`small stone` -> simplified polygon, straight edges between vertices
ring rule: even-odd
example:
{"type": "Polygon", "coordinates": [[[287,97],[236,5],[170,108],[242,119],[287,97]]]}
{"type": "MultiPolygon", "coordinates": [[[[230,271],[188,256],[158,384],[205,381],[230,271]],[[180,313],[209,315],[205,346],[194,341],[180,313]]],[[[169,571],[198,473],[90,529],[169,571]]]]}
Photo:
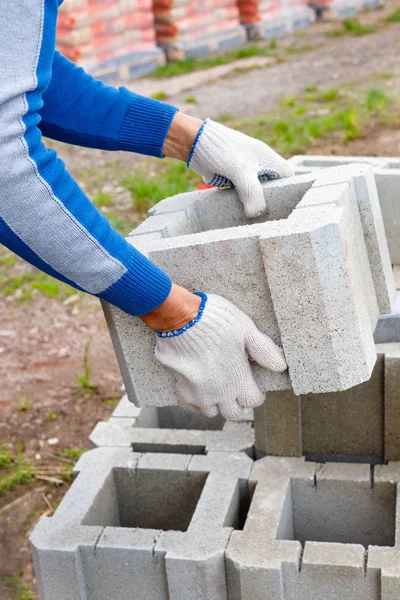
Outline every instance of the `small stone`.
{"type": "Polygon", "coordinates": [[[53,446],[58,445],[59,443],[59,439],[56,437],[52,438],[49,438],[47,441],[48,445],[53,446]]]}

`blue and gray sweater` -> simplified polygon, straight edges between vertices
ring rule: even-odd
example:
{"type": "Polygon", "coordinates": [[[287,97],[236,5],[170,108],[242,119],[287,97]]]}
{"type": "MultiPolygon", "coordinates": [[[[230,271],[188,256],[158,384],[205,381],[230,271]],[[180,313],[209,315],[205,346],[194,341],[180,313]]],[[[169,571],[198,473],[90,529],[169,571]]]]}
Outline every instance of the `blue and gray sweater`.
{"type": "Polygon", "coordinates": [[[53,151],[44,146],[42,136],[70,143],[107,150],[123,150],[161,157],[164,140],[177,108],[134,94],[123,88],[115,89],[95,80],[55,50],[57,12],[62,0],[1,0],[0,5],[0,242],[20,256],[43,271],[77,288],[104,299],[130,314],[140,316],[153,310],[165,300],[171,289],[170,278],[131,246],[109,224],[105,217],[100,214],[67,171],[64,164],[53,151]]]}

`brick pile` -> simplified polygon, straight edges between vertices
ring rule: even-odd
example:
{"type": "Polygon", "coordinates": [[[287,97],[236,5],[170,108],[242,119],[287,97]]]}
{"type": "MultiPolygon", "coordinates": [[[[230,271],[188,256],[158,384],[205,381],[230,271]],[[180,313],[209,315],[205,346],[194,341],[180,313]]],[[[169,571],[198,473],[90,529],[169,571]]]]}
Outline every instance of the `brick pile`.
{"type": "Polygon", "coordinates": [[[152,0],[83,0],[85,1],[70,0],[61,5],[58,19],[57,38],[58,47],[63,54],[89,72],[106,80],[127,79],[142,75],[155,69],[157,65],[165,62],[164,54],[156,45],[156,39],[152,9],[152,0]]]}
{"type": "Polygon", "coordinates": [[[308,5],[308,0],[238,0],[238,4],[241,23],[245,25],[247,29],[249,39],[268,39],[277,37],[303,27],[307,26],[315,20],[315,16],[314,12],[308,5]]]}
{"type": "Polygon", "coordinates": [[[160,46],[164,48],[169,59],[178,60],[193,56],[207,55],[217,51],[223,51],[242,44],[246,41],[246,33],[239,21],[239,11],[235,0],[206,0],[202,2],[187,0],[154,0],[153,6],[157,41],[160,46]]]}

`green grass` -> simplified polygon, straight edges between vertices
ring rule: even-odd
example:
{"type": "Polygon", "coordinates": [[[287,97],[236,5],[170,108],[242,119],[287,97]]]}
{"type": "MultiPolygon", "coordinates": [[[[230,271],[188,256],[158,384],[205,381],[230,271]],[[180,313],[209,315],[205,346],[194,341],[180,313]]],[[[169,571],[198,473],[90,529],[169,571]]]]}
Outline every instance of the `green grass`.
{"type": "Polygon", "coordinates": [[[369,25],[362,25],[357,19],[353,18],[348,18],[343,21],[341,27],[332,30],[327,33],[328,36],[338,37],[344,35],[351,35],[358,36],[370,34],[376,32],[376,27],[369,25]]]}
{"type": "Polygon", "coordinates": [[[397,8],[397,9],[385,18],[385,22],[388,23],[395,23],[400,22],[400,8],[397,8]]]}
{"type": "Polygon", "coordinates": [[[268,45],[262,44],[252,44],[224,53],[202,58],[188,58],[182,61],[173,61],[159,67],[151,74],[147,77],[154,78],[164,78],[187,74],[196,71],[207,69],[226,64],[239,60],[259,56],[275,56],[276,52],[276,41],[271,41],[268,45]]]}
{"type": "Polygon", "coordinates": [[[150,97],[156,100],[162,101],[168,98],[168,94],[164,91],[162,90],[152,94],[150,97]]]}
{"type": "Polygon", "coordinates": [[[6,445],[0,440],[0,468],[9,468],[12,466],[13,462],[12,452],[10,447],[6,445]]]}
{"type": "Polygon", "coordinates": [[[317,86],[313,85],[307,85],[304,89],[305,92],[307,93],[316,92],[317,90],[317,86]]]}
{"type": "Polygon", "coordinates": [[[93,204],[98,208],[108,207],[114,204],[114,200],[112,195],[108,193],[101,192],[97,194],[96,194],[92,199],[93,204]]]}
{"type": "Polygon", "coordinates": [[[55,421],[58,419],[58,415],[51,409],[50,408],[47,412],[46,416],[46,420],[49,421],[55,421]]]}
{"type": "Polygon", "coordinates": [[[193,190],[201,180],[199,176],[187,169],[185,164],[181,162],[166,159],[162,162],[149,160],[144,168],[140,169],[131,176],[126,177],[122,184],[132,193],[132,204],[135,209],[142,213],[146,212],[150,208],[159,201],[173,195],[193,190]],[[154,166],[153,171],[150,167],[154,166]]]}
{"type": "Polygon", "coordinates": [[[350,89],[343,88],[339,94],[336,90],[329,90],[321,94],[306,94],[294,102],[285,101],[280,109],[272,113],[228,124],[266,142],[285,157],[298,153],[303,153],[320,141],[329,137],[340,143],[345,144],[363,135],[369,123],[378,121],[384,123],[391,124],[399,122],[399,98],[392,98],[385,89],[373,88],[356,96],[350,89]]]}
{"type": "Polygon", "coordinates": [[[78,373],[74,376],[74,380],[80,393],[80,394],[84,395],[96,391],[99,386],[91,380],[91,372],[88,360],[89,360],[89,354],[90,342],[85,347],[83,357],[83,373],[78,373]]]}
{"type": "Polygon", "coordinates": [[[102,403],[103,405],[109,407],[115,406],[119,401],[121,399],[118,397],[114,397],[103,400],[102,403]]]}
{"type": "Polygon", "coordinates": [[[58,452],[59,456],[60,456],[64,458],[69,458],[72,460],[77,461],[87,450],[84,448],[77,447],[79,448],[75,448],[65,449],[58,452]]]}
{"type": "Polygon", "coordinates": [[[184,101],[187,103],[195,103],[197,102],[196,97],[192,96],[187,96],[189,97],[186,97],[184,101]]]}
{"type": "Polygon", "coordinates": [[[33,406],[33,402],[32,399],[25,395],[24,395],[15,409],[19,412],[24,412],[28,410],[33,406]]]}
{"type": "Polygon", "coordinates": [[[23,581],[22,577],[19,573],[17,576],[2,579],[2,583],[7,589],[8,587],[7,594],[13,594],[7,596],[5,600],[11,600],[12,597],[15,600],[35,600],[37,597],[34,591],[30,588],[28,584],[23,581]]]}

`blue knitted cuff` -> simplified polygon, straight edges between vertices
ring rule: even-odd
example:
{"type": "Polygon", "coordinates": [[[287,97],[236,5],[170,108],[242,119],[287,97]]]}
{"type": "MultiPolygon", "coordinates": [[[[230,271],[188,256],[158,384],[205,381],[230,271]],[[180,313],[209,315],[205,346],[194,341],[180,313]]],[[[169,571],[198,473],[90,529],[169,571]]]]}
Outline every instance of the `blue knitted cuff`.
{"type": "Polygon", "coordinates": [[[192,145],[189,155],[188,160],[186,165],[188,169],[189,167],[190,169],[190,163],[193,157],[194,152],[197,144],[202,134],[207,123],[206,119],[201,126],[192,145]]]}
{"type": "Polygon", "coordinates": [[[128,108],[120,128],[118,140],[118,149],[134,152],[141,154],[164,158],[162,151],[165,139],[178,108],[163,102],[135,94],[132,94],[132,101],[128,108]]]}
{"type": "Polygon", "coordinates": [[[204,310],[207,300],[207,295],[202,292],[196,292],[194,293],[202,298],[201,302],[197,316],[184,327],[173,331],[165,332],[155,331],[156,335],[161,338],[165,338],[174,337],[178,336],[184,333],[189,329],[193,327],[195,324],[199,322],[203,314],[204,310]]]}

